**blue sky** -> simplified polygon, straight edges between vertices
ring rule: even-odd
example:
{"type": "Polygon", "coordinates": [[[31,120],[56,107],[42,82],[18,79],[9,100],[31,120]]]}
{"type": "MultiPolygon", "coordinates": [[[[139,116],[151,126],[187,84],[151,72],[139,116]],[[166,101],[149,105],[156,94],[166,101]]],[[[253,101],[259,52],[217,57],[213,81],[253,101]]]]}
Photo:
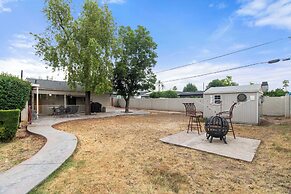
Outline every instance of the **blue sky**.
{"type": "MultiPolygon", "coordinates": [[[[158,79],[162,81],[204,73],[277,58],[291,57],[291,40],[286,37],[291,36],[291,0],[234,0],[222,1],[206,0],[107,0],[117,25],[128,25],[134,28],[138,25],[143,25],[149,30],[158,46],[157,52],[159,57],[154,71],[158,71],[186,64],[247,47],[280,38],[287,38],[283,41],[269,45],[219,59],[175,70],[157,74],[158,79]]],[[[26,77],[46,78],[48,76],[58,80],[63,79],[63,72],[52,73],[50,68],[46,68],[39,58],[35,56],[32,46],[34,42],[28,32],[38,33],[43,32],[46,26],[46,20],[42,12],[44,2],[39,0],[0,0],[0,71],[19,75],[22,68],[26,77]]],[[[164,83],[167,90],[176,85],[180,90],[189,82],[196,84],[199,89],[203,89],[203,82],[206,86],[210,81],[217,78],[221,79],[228,75],[233,76],[233,80],[242,85],[250,82],[259,83],[263,81],[268,81],[271,88],[282,87],[282,81],[286,79],[291,81],[291,61],[272,64],[266,64],[234,71],[198,78],[164,83]]],[[[75,15],[79,12],[83,1],[74,0],[72,5],[75,15]]]]}

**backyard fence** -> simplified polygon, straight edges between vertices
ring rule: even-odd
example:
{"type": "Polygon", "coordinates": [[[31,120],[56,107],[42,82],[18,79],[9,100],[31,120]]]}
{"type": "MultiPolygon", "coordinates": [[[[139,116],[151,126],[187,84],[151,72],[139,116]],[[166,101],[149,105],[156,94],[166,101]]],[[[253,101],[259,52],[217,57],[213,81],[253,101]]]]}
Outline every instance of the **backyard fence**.
{"type": "Polygon", "coordinates": [[[285,96],[279,97],[270,97],[266,96],[265,98],[264,96],[264,102],[262,107],[262,111],[263,115],[270,116],[284,116],[285,114],[285,96]]]}
{"type": "MultiPolygon", "coordinates": [[[[130,108],[144,109],[149,110],[175,111],[181,112],[185,112],[184,105],[181,103],[194,102],[198,111],[204,111],[204,98],[167,98],[169,99],[163,98],[156,99],[148,98],[143,98],[139,99],[131,98],[130,101],[130,108]]],[[[262,105],[262,114],[266,116],[281,116],[290,117],[291,109],[291,96],[287,95],[282,97],[264,97],[264,102],[262,105]]],[[[113,105],[123,107],[125,106],[125,100],[121,99],[114,98],[112,101],[113,105]]]]}
{"type": "MultiPolygon", "coordinates": [[[[144,109],[151,110],[171,111],[176,111],[181,112],[185,111],[184,105],[181,103],[187,103],[194,102],[196,106],[197,110],[202,111],[204,106],[203,103],[203,98],[164,98],[154,99],[148,98],[136,99],[132,98],[131,100],[130,98],[130,108],[144,109]]],[[[115,105],[119,105],[120,107],[124,107],[126,102],[122,99],[115,99],[114,102],[115,105]]]]}

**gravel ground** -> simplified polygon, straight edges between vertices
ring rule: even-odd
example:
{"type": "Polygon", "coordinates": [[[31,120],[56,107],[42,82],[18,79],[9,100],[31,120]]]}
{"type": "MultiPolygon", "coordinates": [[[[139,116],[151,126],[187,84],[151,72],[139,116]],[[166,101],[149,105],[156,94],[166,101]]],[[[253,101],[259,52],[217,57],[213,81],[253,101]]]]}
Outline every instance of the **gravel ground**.
{"type": "Polygon", "coordinates": [[[236,136],[261,139],[261,144],[252,163],[245,162],[199,151],[162,143],[159,139],[166,136],[182,131],[186,128],[187,119],[184,115],[159,113],[152,113],[145,116],[123,116],[112,118],[84,120],[75,121],[59,124],[56,128],[75,134],[79,140],[76,152],[63,166],[36,189],[31,193],[208,193],[212,192],[217,193],[290,193],[291,185],[291,120],[282,120],[273,118],[262,126],[235,125],[236,136]]]}

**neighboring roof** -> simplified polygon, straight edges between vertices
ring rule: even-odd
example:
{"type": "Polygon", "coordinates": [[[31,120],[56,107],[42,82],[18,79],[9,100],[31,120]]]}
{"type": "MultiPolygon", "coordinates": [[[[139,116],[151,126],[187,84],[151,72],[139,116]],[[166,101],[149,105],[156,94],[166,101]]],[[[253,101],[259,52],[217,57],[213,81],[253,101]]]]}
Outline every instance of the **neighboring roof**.
{"type": "Polygon", "coordinates": [[[204,91],[197,91],[195,92],[177,92],[178,96],[203,96],[204,91]]]}
{"type": "Polygon", "coordinates": [[[137,95],[137,96],[141,96],[145,95],[149,93],[148,91],[139,91],[137,95]]]}
{"type": "Polygon", "coordinates": [[[26,78],[26,80],[33,84],[39,84],[39,89],[42,90],[60,91],[72,91],[83,92],[83,88],[82,90],[81,86],[77,86],[76,90],[71,89],[68,85],[66,81],[60,81],[48,80],[40,79],[30,78],[26,78]]]}
{"type": "Polygon", "coordinates": [[[236,86],[218,87],[212,87],[208,89],[203,93],[205,94],[217,94],[234,93],[253,93],[262,92],[262,89],[260,84],[256,84],[252,85],[248,85],[236,86]]]}

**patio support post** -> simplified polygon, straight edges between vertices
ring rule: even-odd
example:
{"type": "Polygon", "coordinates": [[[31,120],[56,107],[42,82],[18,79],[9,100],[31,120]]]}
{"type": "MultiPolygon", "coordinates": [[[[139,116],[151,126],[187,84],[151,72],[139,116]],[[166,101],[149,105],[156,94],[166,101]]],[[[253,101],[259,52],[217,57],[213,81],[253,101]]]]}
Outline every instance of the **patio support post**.
{"type": "Polygon", "coordinates": [[[32,110],[35,110],[35,94],[32,90],[31,102],[31,106],[32,110]]]}
{"type": "Polygon", "coordinates": [[[64,106],[66,109],[67,105],[67,97],[65,93],[64,95],[64,106]]]}
{"type": "Polygon", "coordinates": [[[37,115],[37,119],[39,115],[39,87],[36,87],[36,104],[37,108],[36,106],[37,110],[36,108],[37,115]]]}

